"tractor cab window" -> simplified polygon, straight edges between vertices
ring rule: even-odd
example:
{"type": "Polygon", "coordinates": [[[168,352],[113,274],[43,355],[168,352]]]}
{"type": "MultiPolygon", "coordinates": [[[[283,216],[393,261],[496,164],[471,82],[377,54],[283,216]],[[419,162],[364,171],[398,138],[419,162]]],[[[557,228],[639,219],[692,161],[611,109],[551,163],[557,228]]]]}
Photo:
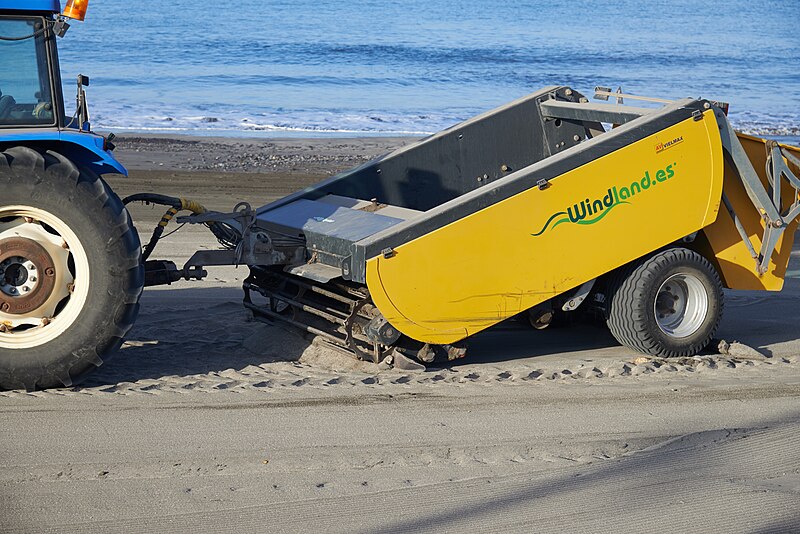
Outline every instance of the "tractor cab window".
{"type": "Polygon", "coordinates": [[[35,18],[0,18],[0,127],[30,126],[51,125],[55,124],[53,103],[44,32],[41,31],[45,20],[39,16],[35,18]]]}

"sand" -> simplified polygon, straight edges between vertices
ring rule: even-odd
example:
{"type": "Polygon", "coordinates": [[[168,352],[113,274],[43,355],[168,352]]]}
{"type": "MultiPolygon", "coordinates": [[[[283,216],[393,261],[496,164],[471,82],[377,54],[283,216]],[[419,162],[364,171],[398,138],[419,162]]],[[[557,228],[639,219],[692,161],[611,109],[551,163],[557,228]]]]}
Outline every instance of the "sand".
{"type": "MultiPolygon", "coordinates": [[[[405,372],[354,361],[288,329],[250,321],[240,304],[244,268],[213,269],[208,280],[148,290],[143,297],[141,317],[119,354],[93,374],[81,387],[32,393],[0,392],[0,532],[264,531],[269,532],[460,532],[485,530],[510,532],[796,532],[800,530],[800,272],[800,251],[794,252],[786,289],[780,294],[729,292],[720,338],[744,343],[694,357],[668,361],[643,357],[617,345],[605,329],[590,323],[539,332],[511,320],[474,338],[467,359],[419,372],[405,372]]],[[[147,190],[194,197],[213,209],[228,210],[241,199],[260,205],[402,143],[403,139],[264,140],[120,138],[118,157],[131,168],[131,178],[112,177],[109,182],[122,195],[147,190]]],[[[216,244],[202,228],[186,227],[157,247],[155,256],[184,261],[196,249],[216,244]]],[[[162,211],[137,205],[131,210],[142,235],[147,235],[162,211]]]]}

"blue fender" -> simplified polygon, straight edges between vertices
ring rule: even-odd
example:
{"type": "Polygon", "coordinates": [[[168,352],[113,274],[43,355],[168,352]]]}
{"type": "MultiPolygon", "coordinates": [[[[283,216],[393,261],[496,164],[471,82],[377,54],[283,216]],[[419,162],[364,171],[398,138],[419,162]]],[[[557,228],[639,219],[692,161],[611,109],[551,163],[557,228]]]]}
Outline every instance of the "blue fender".
{"type": "Polygon", "coordinates": [[[104,137],[94,133],[52,129],[32,129],[28,130],[17,130],[6,132],[0,131],[0,148],[18,145],[24,145],[38,148],[54,150],[64,155],[80,166],[85,166],[99,175],[117,173],[127,176],[128,172],[125,168],[113,155],[110,151],[104,149],[105,141],[104,137]]]}

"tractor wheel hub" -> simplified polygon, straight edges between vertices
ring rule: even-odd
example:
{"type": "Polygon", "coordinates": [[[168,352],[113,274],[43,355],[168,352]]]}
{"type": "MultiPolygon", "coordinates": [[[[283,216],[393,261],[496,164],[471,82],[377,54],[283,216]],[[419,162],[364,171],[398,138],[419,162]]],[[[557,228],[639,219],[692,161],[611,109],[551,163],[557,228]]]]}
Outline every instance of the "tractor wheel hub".
{"type": "Polygon", "coordinates": [[[43,247],[34,240],[18,237],[0,240],[0,310],[11,315],[21,315],[30,313],[46,303],[54,290],[56,281],[54,261],[43,247]]]}

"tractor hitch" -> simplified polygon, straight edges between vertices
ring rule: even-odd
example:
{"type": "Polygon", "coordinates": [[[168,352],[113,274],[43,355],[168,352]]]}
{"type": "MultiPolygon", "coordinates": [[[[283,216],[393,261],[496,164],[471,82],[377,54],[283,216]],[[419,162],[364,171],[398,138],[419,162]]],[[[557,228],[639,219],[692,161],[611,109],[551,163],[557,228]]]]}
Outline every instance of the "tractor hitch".
{"type": "Polygon", "coordinates": [[[145,271],[145,287],[150,287],[162,285],[169,285],[180,280],[201,280],[207,276],[207,271],[197,267],[186,266],[182,269],[178,269],[175,263],[168,260],[149,260],[144,263],[145,271]]]}

